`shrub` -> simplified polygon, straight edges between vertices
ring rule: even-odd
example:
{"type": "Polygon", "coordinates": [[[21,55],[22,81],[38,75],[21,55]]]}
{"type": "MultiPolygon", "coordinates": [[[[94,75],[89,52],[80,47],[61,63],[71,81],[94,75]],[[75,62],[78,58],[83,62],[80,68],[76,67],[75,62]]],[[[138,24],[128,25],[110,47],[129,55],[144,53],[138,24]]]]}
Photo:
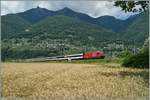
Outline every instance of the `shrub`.
{"type": "Polygon", "coordinates": [[[149,68],[149,46],[147,41],[146,41],[143,47],[139,53],[135,55],[128,55],[123,61],[122,65],[126,67],[130,67],[143,68],[149,68]]]}
{"type": "Polygon", "coordinates": [[[126,67],[130,67],[143,68],[148,68],[149,66],[149,56],[144,53],[140,53],[138,54],[126,57],[123,61],[122,65],[126,67]]]}

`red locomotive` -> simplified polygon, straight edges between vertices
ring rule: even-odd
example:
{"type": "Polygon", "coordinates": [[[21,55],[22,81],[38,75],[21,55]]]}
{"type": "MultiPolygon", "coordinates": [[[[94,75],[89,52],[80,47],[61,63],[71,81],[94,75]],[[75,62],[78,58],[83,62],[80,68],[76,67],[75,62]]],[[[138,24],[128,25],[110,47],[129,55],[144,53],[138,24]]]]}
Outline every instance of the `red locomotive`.
{"type": "Polygon", "coordinates": [[[94,51],[90,52],[87,52],[83,53],[83,59],[87,59],[100,58],[104,58],[105,56],[105,54],[101,51],[94,51]]]}

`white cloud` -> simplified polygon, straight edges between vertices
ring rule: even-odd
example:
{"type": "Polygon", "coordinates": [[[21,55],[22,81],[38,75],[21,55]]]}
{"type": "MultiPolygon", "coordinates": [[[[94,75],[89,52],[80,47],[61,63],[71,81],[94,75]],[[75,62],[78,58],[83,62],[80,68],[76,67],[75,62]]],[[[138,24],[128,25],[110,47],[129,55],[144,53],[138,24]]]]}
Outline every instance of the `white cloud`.
{"type": "Polygon", "coordinates": [[[97,17],[107,15],[113,16],[120,19],[124,19],[128,17],[134,13],[124,13],[120,8],[116,7],[113,6],[113,2],[105,1],[1,1],[1,15],[4,15],[10,13],[15,13],[22,12],[29,9],[34,8],[39,5],[41,7],[46,8],[50,10],[54,10],[55,11],[61,9],[65,7],[68,7],[78,12],[85,13],[93,17],[97,17]]]}

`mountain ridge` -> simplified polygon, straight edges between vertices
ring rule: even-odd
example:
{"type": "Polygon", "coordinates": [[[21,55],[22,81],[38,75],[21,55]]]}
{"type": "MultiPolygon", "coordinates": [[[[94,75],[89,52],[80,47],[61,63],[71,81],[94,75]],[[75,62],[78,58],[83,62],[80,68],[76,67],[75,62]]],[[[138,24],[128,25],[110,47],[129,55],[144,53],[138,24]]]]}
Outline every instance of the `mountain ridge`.
{"type": "Polygon", "coordinates": [[[127,27],[130,23],[132,23],[133,20],[137,18],[132,18],[132,20],[130,20],[130,16],[128,19],[124,20],[116,19],[115,17],[111,16],[110,15],[108,19],[108,15],[97,17],[99,18],[94,18],[88,15],[83,13],[77,12],[71,9],[66,7],[62,9],[56,11],[52,11],[45,8],[36,7],[38,8],[33,8],[23,12],[19,13],[16,14],[18,15],[26,20],[31,23],[34,24],[39,21],[49,16],[62,15],[68,16],[71,17],[77,18],[86,22],[89,22],[93,24],[97,25],[101,27],[105,27],[104,28],[112,30],[114,32],[119,32],[123,30],[123,28],[127,27]],[[131,21],[126,21],[129,20],[131,21]],[[115,26],[113,25],[116,24],[115,26]]]}

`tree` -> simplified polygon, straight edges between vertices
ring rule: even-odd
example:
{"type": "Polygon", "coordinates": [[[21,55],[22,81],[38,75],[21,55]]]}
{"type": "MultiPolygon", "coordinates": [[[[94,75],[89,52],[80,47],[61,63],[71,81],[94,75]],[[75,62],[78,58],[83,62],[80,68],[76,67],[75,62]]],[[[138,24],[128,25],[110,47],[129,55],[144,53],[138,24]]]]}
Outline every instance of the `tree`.
{"type": "Polygon", "coordinates": [[[142,48],[138,54],[134,55],[132,55],[126,56],[124,60],[123,61],[122,65],[126,67],[130,67],[143,68],[149,68],[149,43],[148,39],[146,40],[145,41],[145,42],[142,48]]]}
{"type": "Polygon", "coordinates": [[[149,53],[147,49],[146,52],[142,52],[142,51],[139,53],[135,55],[131,55],[126,57],[123,61],[122,65],[126,67],[130,67],[143,68],[149,68],[149,53]]]}
{"type": "Polygon", "coordinates": [[[147,10],[149,7],[149,1],[127,1],[121,0],[123,1],[115,1],[114,7],[115,6],[121,7],[123,11],[128,12],[135,12],[139,11],[139,12],[147,10]]]}
{"type": "MultiPolygon", "coordinates": [[[[147,40],[149,39],[145,40],[145,42],[141,50],[138,54],[134,55],[133,54],[131,55],[126,56],[122,64],[123,66],[128,67],[144,68],[149,68],[149,40],[147,40]]],[[[121,0],[123,1],[116,1],[114,5],[122,8],[123,11],[128,12],[135,12],[139,11],[137,12],[146,11],[148,9],[149,5],[149,1],[125,1],[121,0]]]]}

